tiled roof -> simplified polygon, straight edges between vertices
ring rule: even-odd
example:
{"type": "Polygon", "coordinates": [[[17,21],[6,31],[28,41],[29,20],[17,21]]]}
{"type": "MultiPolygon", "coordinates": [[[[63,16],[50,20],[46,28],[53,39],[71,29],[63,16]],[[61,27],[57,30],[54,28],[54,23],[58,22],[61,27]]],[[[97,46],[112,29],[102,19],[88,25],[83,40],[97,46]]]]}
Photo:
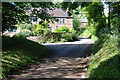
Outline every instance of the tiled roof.
{"type": "MultiPolygon", "coordinates": [[[[48,9],[48,13],[52,15],[52,17],[71,17],[73,16],[68,16],[67,11],[64,11],[60,8],[56,8],[52,10],[48,9]]],[[[31,14],[31,11],[29,10],[25,12],[29,15],[31,14]]],[[[41,8],[37,8],[37,10],[41,10],[41,8]]],[[[33,8],[30,9],[33,10],[33,8]]]]}
{"type": "Polygon", "coordinates": [[[68,16],[67,11],[64,11],[60,8],[56,8],[53,10],[48,10],[48,13],[52,15],[52,17],[71,17],[73,16],[68,16]]]}

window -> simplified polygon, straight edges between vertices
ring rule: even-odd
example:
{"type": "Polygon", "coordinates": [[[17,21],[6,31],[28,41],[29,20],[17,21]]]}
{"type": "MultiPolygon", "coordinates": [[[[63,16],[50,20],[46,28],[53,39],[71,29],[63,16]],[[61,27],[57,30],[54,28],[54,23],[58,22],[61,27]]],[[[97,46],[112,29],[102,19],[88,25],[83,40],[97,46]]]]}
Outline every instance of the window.
{"type": "Polygon", "coordinates": [[[56,22],[59,23],[65,23],[65,19],[63,18],[56,18],[56,22]]]}
{"type": "Polygon", "coordinates": [[[30,21],[31,23],[34,22],[38,22],[38,17],[31,17],[30,21]]]}
{"type": "Polygon", "coordinates": [[[17,32],[17,27],[16,27],[12,29],[10,28],[8,28],[8,32],[17,32]]]}
{"type": "Polygon", "coordinates": [[[48,27],[48,29],[52,31],[52,27],[48,27]]]}

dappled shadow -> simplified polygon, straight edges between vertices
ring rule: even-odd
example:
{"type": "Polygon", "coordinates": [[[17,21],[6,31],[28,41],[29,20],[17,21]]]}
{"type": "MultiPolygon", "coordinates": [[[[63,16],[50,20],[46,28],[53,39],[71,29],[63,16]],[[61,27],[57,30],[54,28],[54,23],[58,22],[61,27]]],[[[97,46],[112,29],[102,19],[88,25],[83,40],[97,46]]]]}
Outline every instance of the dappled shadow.
{"type": "Polygon", "coordinates": [[[42,44],[49,48],[49,56],[45,57],[47,58],[42,59],[31,65],[30,64],[30,68],[22,71],[20,74],[13,75],[13,79],[11,80],[30,80],[44,78],[72,78],[70,79],[75,78],[86,78],[89,76],[86,76],[87,71],[84,69],[87,69],[89,64],[89,58],[90,58],[88,54],[87,54],[92,45],[93,44],[91,40],[90,41],[86,40],[88,41],[82,41],[84,42],[78,41],[74,42],[58,43],[52,43],[42,44]]]}
{"type": "Polygon", "coordinates": [[[90,74],[90,78],[112,78],[116,79],[114,78],[119,79],[120,75],[120,55],[116,55],[116,56],[110,58],[105,61],[104,61],[96,68],[92,70],[90,74]]]}
{"type": "Polygon", "coordinates": [[[91,48],[94,50],[91,50],[93,55],[95,55],[103,46],[105,42],[103,39],[100,39],[95,42],[93,47],[91,48]]]}
{"type": "Polygon", "coordinates": [[[87,77],[86,75],[87,71],[83,70],[87,68],[88,68],[89,62],[88,58],[79,58],[81,57],[77,58],[63,57],[60,57],[56,58],[46,58],[40,61],[36,62],[36,64],[35,65],[31,65],[31,68],[23,71],[22,74],[18,75],[14,75],[14,77],[17,77],[11,80],[29,80],[33,79],[48,78],[82,78],[87,77]]]}

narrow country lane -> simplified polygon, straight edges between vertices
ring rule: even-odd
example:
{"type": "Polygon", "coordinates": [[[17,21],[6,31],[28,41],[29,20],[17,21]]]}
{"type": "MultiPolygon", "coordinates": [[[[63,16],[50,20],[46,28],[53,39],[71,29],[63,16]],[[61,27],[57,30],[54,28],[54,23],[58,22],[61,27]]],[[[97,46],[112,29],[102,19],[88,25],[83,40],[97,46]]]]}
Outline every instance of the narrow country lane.
{"type": "Polygon", "coordinates": [[[48,47],[51,51],[53,54],[54,52],[54,56],[52,57],[84,57],[88,54],[86,54],[89,47],[90,46],[94,43],[93,42],[91,39],[84,38],[80,38],[80,41],[71,42],[57,43],[50,43],[42,44],[48,47]]]}
{"type": "MultiPolygon", "coordinates": [[[[48,47],[50,51],[50,54],[53,55],[52,57],[43,59],[44,60],[39,61],[32,65],[31,66],[30,68],[25,70],[21,73],[17,75],[13,75],[13,76],[12,80],[44,80],[40,78],[71,78],[69,79],[79,78],[86,78],[89,76],[86,76],[87,71],[84,69],[87,69],[89,64],[89,59],[88,52],[90,47],[93,43],[94,42],[90,39],[82,38],[80,38],[80,41],[71,42],[59,43],[50,43],[42,44],[48,47]]],[[[53,80],[55,79],[51,79],[53,80]]]]}

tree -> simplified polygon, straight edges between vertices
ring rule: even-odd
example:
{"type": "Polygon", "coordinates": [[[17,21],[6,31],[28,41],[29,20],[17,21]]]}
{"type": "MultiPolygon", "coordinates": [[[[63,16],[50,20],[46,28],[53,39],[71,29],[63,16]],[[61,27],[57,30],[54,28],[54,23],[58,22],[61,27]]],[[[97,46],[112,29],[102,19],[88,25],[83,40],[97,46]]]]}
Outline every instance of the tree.
{"type": "Polygon", "coordinates": [[[109,30],[110,30],[113,24],[114,28],[115,26],[119,28],[120,27],[120,23],[118,22],[120,19],[120,1],[118,2],[106,2],[106,5],[110,6],[107,8],[109,8],[109,12],[108,15],[109,13],[108,18],[108,24],[109,30]]]}
{"type": "Polygon", "coordinates": [[[47,9],[52,9],[54,6],[55,5],[51,2],[35,2],[37,3],[31,2],[3,2],[2,5],[2,31],[5,31],[3,30],[10,28],[8,27],[14,28],[17,23],[19,22],[26,21],[24,22],[29,22],[29,18],[32,17],[36,17],[40,18],[44,21],[45,20],[49,20],[51,18],[49,14],[47,13],[47,9]],[[35,9],[31,10],[32,13],[29,15],[26,14],[26,12],[30,7],[31,9],[31,7],[35,9]],[[38,8],[42,8],[40,10],[36,9],[38,8]]]}
{"type": "Polygon", "coordinates": [[[93,24],[96,26],[94,26],[96,30],[95,34],[96,32],[96,36],[100,37],[98,36],[100,35],[98,35],[101,30],[102,29],[106,27],[106,21],[104,13],[104,6],[102,2],[92,2],[87,8],[87,14],[88,24],[93,24]],[[96,25],[97,23],[99,25],[96,25]]]}
{"type": "Polygon", "coordinates": [[[24,21],[27,17],[27,15],[26,15],[24,10],[22,9],[20,9],[22,8],[17,6],[19,5],[20,6],[22,4],[22,6],[24,6],[26,5],[22,3],[17,4],[18,5],[8,2],[3,2],[2,5],[2,31],[3,31],[8,28],[10,27],[14,27],[18,20],[21,21],[21,20],[24,21]]]}

